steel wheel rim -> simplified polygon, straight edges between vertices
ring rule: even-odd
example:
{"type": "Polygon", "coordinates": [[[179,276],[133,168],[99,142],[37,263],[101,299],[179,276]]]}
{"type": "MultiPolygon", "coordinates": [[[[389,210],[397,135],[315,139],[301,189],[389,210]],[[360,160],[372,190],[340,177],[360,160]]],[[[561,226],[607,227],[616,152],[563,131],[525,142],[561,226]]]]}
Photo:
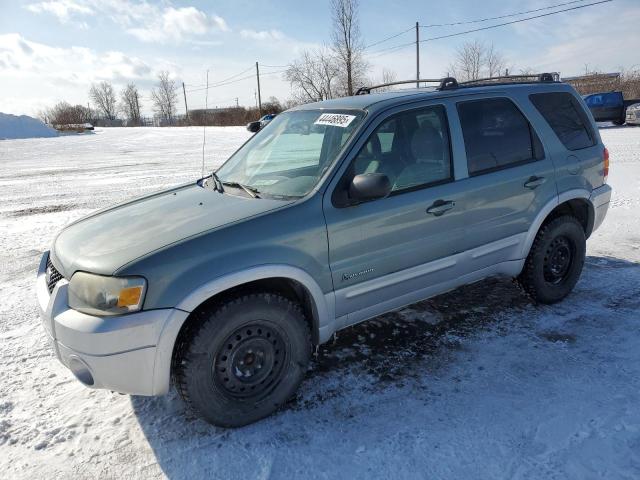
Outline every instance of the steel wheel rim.
{"type": "Polygon", "coordinates": [[[557,236],[550,244],[545,253],[544,264],[544,278],[547,283],[556,284],[560,283],[565,280],[569,272],[574,256],[574,247],[571,241],[566,236],[557,236]]]}
{"type": "Polygon", "coordinates": [[[214,380],[226,394],[238,398],[258,397],[268,392],[281,378],[287,355],[282,335],[276,328],[263,321],[256,321],[238,328],[226,338],[213,363],[213,374],[214,380]]]}

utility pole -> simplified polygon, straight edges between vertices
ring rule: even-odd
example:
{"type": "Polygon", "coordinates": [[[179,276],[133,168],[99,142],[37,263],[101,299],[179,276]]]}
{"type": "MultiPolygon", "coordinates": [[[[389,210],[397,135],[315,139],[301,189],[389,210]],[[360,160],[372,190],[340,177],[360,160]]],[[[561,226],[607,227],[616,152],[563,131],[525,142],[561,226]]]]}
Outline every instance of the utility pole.
{"type": "Polygon", "coordinates": [[[187,122],[189,121],[189,117],[187,101],[185,86],[184,82],[182,82],[183,93],[184,97],[185,109],[185,117],[187,122]]]}
{"type": "Polygon", "coordinates": [[[259,68],[258,62],[256,62],[256,67],[257,85],[258,103],[259,117],[262,117],[261,95],[260,85],[260,81],[259,68]]]}
{"type": "Polygon", "coordinates": [[[135,103],[136,105],[136,119],[137,125],[135,126],[140,126],[141,124],[141,119],[139,101],[139,95],[136,89],[135,103]]]}
{"type": "Polygon", "coordinates": [[[235,98],[236,108],[239,108],[239,104],[238,101],[239,101],[238,97],[235,98]]]}
{"type": "MultiPolygon", "coordinates": [[[[416,34],[416,80],[420,80],[420,63],[419,42],[420,44],[419,35],[419,22],[416,22],[415,28],[416,34]]],[[[419,88],[420,86],[419,82],[416,82],[416,88],[419,88]]]]}

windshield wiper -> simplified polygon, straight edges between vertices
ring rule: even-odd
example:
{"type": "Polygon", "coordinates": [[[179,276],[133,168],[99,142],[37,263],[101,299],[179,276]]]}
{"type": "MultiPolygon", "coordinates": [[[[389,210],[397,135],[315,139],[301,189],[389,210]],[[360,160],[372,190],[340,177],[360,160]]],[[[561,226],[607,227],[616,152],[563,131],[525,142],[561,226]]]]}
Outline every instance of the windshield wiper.
{"type": "Polygon", "coordinates": [[[258,189],[233,181],[222,181],[221,184],[237,188],[241,188],[243,190],[253,198],[260,198],[259,191],[258,189]]]}
{"type": "Polygon", "coordinates": [[[220,193],[224,193],[224,189],[223,185],[221,181],[217,175],[216,172],[212,172],[211,177],[213,181],[213,184],[214,190],[219,192],[220,193]]]}

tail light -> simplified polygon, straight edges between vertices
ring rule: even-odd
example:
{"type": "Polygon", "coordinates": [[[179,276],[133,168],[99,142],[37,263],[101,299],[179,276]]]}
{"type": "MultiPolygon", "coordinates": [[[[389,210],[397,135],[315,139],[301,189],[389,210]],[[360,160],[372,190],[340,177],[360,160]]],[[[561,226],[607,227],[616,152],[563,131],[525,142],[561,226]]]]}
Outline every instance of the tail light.
{"type": "Polygon", "coordinates": [[[607,148],[605,147],[603,151],[603,169],[604,177],[603,182],[606,183],[607,181],[609,170],[609,161],[610,163],[609,156],[609,152],[607,148]]]}

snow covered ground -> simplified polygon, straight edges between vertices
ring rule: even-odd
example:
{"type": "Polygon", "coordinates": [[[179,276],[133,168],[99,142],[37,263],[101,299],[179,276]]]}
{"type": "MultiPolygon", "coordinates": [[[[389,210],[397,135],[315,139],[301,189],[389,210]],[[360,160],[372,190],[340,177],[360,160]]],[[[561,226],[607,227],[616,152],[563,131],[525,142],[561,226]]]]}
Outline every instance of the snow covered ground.
{"type": "MultiPolygon", "coordinates": [[[[218,429],[188,415],[175,394],[160,398],[132,397],[84,388],[55,359],[38,320],[33,289],[39,257],[63,225],[91,211],[130,197],[195,178],[201,171],[202,129],[98,129],[94,135],[0,142],[0,470],[2,478],[212,478],[368,478],[640,479],[640,145],[640,128],[602,128],[602,135],[611,153],[610,183],[615,193],[605,225],[588,241],[588,256],[581,280],[568,300],[553,306],[533,306],[510,281],[490,279],[340,332],[337,342],[323,347],[298,396],[276,415],[240,430],[218,429]]],[[[223,161],[249,134],[242,128],[209,128],[207,139],[207,169],[223,161]]]]}

